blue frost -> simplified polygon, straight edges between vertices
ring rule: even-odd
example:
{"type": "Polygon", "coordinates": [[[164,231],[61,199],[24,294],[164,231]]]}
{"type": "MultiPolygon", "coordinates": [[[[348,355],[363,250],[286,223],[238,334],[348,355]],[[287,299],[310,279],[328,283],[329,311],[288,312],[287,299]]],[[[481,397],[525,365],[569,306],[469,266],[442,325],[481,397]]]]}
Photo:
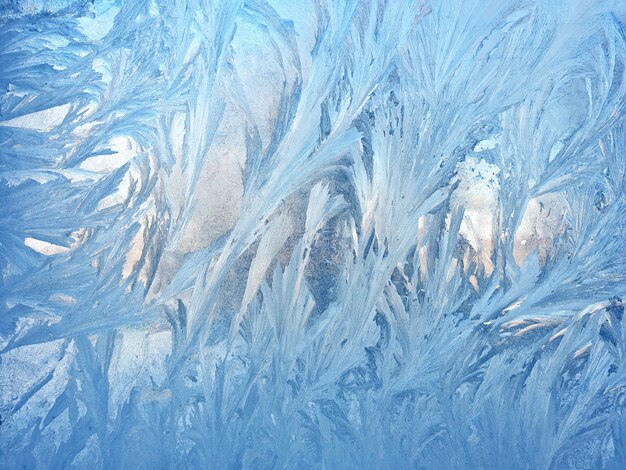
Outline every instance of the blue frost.
{"type": "Polygon", "coordinates": [[[626,180],[626,6],[619,1],[513,0],[48,0],[15,0],[0,5],[0,468],[23,468],[486,468],[626,468],[626,180]]]}

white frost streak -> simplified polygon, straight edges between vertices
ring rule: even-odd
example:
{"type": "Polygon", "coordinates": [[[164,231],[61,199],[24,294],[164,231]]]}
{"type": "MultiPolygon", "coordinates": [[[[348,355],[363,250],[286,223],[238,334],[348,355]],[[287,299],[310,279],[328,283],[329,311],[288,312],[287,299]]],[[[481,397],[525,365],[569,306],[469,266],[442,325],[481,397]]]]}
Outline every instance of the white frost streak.
{"type": "Polygon", "coordinates": [[[63,105],[57,106],[28,114],[4,121],[0,121],[0,126],[13,127],[36,130],[41,132],[50,131],[58,127],[65,119],[69,112],[71,106],[69,103],[63,105]]]}
{"type": "Polygon", "coordinates": [[[48,256],[63,253],[70,251],[70,248],[53,244],[45,241],[28,237],[23,240],[25,245],[41,254],[48,256]]]}

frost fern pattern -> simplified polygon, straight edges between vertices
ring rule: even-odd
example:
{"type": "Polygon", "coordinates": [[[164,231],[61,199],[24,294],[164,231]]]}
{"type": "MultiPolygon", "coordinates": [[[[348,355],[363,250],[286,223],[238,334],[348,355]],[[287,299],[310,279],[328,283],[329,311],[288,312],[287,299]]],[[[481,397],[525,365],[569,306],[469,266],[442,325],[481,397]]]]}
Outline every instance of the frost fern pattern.
{"type": "Polygon", "coordinates": [[[0,463],[1,469],[307,468],[617,469],[626,467],[626,213],[626,5],[619,1],[519,0],[17,0],[0,5],[0,463]]]}

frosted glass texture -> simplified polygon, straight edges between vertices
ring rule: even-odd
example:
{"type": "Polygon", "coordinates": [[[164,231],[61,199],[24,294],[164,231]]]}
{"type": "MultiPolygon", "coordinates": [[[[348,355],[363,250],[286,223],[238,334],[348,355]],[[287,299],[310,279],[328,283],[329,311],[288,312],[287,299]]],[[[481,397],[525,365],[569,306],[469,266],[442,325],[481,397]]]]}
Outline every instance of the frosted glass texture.
{"type": "Polygon", "coordinates": [[[567,469],[626,469],[626,330],[623,299],[626,295],[626,2],[615,0],[4,0],[0,6],[0,469],[567,469]]]}

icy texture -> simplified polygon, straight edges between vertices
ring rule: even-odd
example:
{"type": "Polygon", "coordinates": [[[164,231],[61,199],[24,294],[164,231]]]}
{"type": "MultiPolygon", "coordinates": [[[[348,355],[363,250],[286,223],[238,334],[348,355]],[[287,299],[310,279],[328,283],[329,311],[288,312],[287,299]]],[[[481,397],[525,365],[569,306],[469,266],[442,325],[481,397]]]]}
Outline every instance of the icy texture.
{"type": "Polygon", "coordinates": [[[1,2],[0,17],[0,464],[1,468],[146,468],[484,468],[489,469],[626,468],[626,241],[626,6],[621,0],[220,0],[21,0],[1,2]]]}

